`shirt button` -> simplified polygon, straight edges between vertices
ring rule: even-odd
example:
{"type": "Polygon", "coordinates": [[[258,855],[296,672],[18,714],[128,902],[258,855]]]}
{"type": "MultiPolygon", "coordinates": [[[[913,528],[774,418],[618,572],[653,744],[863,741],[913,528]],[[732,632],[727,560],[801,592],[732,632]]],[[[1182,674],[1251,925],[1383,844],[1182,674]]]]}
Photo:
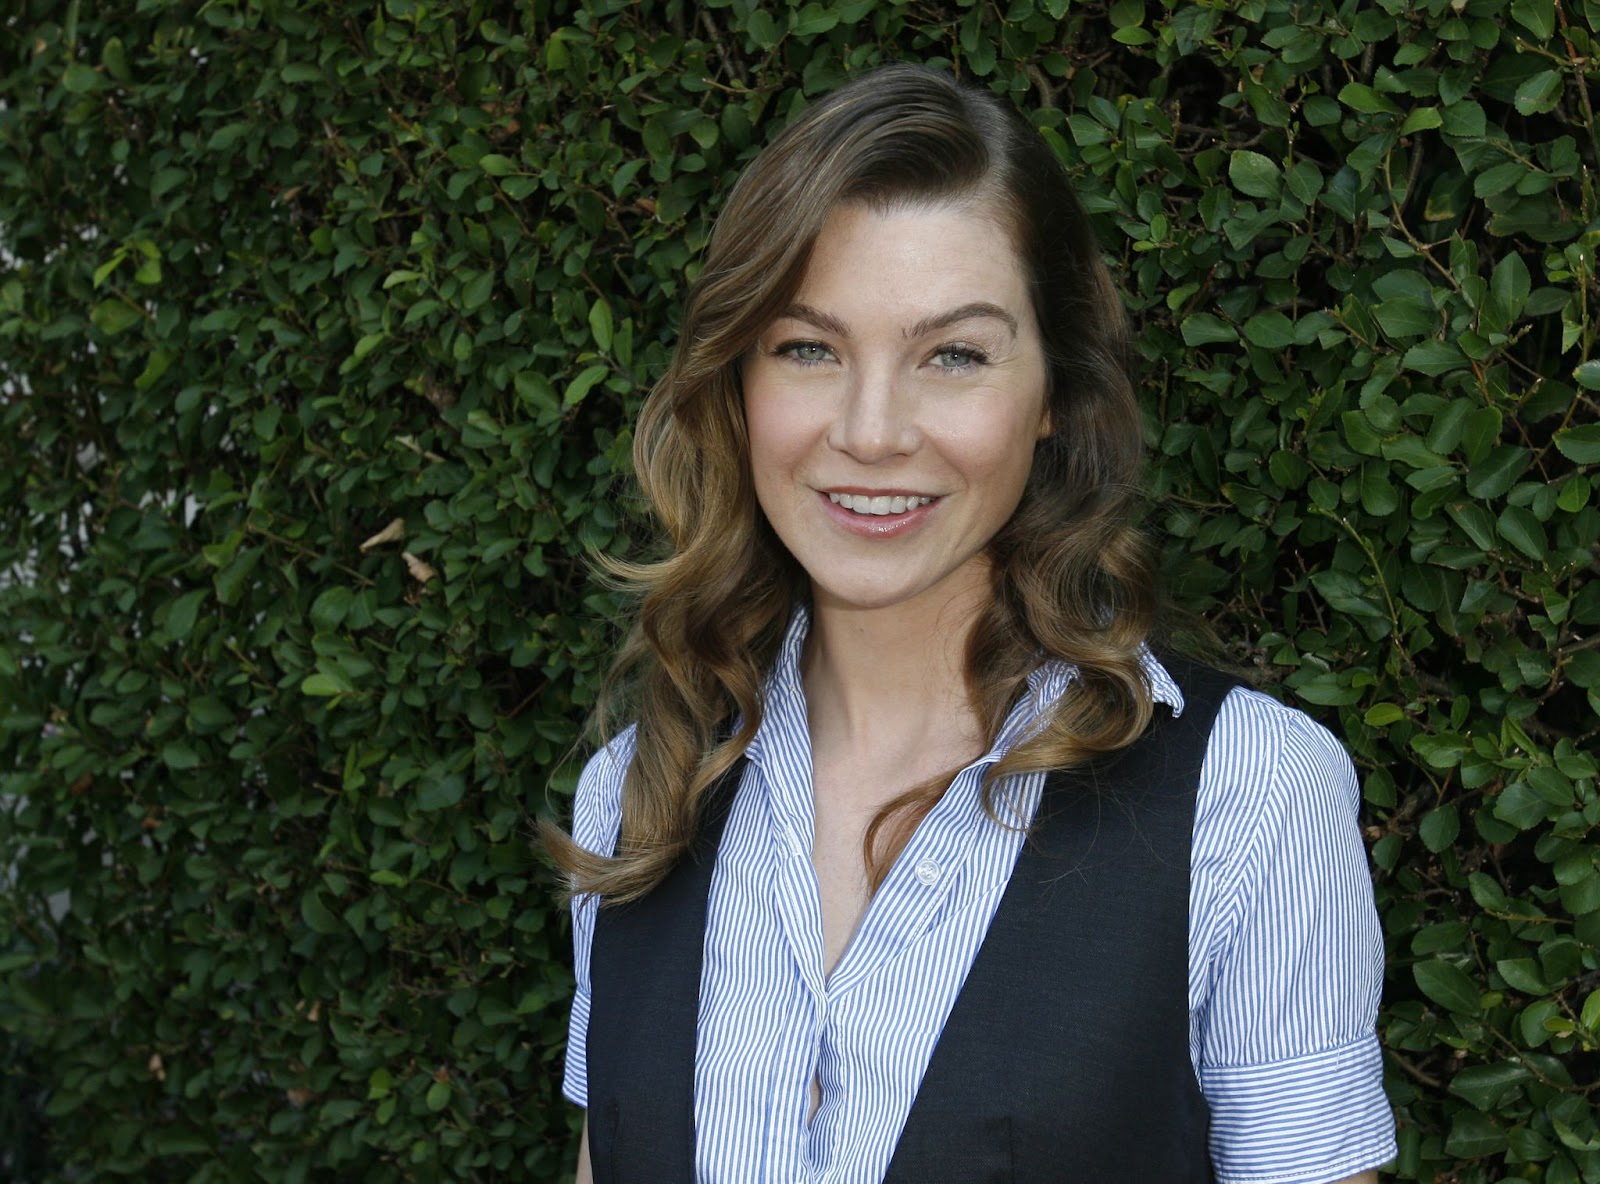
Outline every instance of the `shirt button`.
{"type": "Polygon", "coordinates": [[[940,865],[931,859],[923,859],[915,866],[914,873],[916,877],[922,884],[931,886],[939,879],[941,872],[940,865]]]}

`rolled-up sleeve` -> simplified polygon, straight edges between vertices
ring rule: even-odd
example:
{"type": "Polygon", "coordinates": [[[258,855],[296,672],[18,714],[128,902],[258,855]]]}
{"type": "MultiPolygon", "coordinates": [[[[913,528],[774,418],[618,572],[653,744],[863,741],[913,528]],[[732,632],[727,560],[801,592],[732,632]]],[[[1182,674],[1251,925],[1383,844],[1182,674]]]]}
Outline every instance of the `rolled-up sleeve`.
{"type": "Polygon", "coordinates": [[[1229,824],[1203,835],[1198,814],[1196,859],[1211,870],[1212,922],[1205,927],[1205,973],[1197,1034],[1199,1080],[1212,1112],[1211,1151],[1219,1184],[1325,1184],[1377,1167],[1395,1156],[1393,1114],[1382,1091],[1382,1063],[1375,1028],[1383,972],[1383,949],[1367,858],[1358,827],[1359,790],[1349,757],[1334,738],[1310,718],[1258,693],[1236,690],[1222,707],[1202,774],[1201,799],[1212,801],[1212,821],[1229,824]]]}
{"type": "MultiPolygon", "coordinates": [[[[609,855],[614,851],[620,823],[622,783],[632,755],[634,733],[631,727],[591,758],[580,777],[574,796],[572,835],[577,844],[597,854],[609,855]]],[[[598,899],[591,895],[579,895],[572,902],[572,926],[576,987],[569,1022],[567,1049],[562,1091],[566,1098],[580,1107],[587,1107],[586,1041],[591,1001],[590,956],[598,899]]]]}

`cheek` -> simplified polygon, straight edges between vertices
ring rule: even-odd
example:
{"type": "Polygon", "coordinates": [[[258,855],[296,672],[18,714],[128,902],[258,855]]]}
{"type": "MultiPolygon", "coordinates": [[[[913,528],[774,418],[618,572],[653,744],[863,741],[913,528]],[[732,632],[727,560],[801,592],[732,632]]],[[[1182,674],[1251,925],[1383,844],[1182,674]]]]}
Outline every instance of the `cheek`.
{"type": "Polygon", "coordinates": [[[991,412],[988,416],[970,418],[959,424],[950,424],[942,435],[942,451],[970,475],[972,480],[994,485],[1000,490],[1021,489],[1032,467],[1036,445],[1042,437],[1037,417],[1031,414],[995,418],[991,412]]]}
{"type": "Polygon", "coordinates": [[[746,400],[746,419],[752,476],[759,490],[770,476],[775,458],[783,453],[783,436],[781,420],[772,414],[773,408],[769,402],[757,396],[746,400]]]}
{"type": "Polygon", "coordinates": [[[755,469],[754,476],[758,484],[773,466],[785,467],[803,456],[819,430],[814,415],[806,414],[806,401],[779,387],[758,385],[746,388],[745,413],[751,456],[755,469]]]}
{"type": "Polygon", "coordinates": [[[745,409],[751,479],[757,502],[771,523],[781,522],[794,498],[794,477],[804,452],[794,415],[787,413],[785,400],[769,391],[747,389],[745,409]]]}

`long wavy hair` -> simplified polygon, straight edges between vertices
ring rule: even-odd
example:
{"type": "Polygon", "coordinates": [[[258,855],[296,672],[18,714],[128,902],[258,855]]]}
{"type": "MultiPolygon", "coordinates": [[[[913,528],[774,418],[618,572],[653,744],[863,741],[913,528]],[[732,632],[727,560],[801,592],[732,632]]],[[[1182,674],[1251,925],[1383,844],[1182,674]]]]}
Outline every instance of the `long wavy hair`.
{"type": "MultiPolygon", "coordinates": [[[[1031,673],[1047,657],[1076,664],[1079,683],[1052,707],[1042,727],[989,768],[984,804],[996,816],[998,787],[1008,774],[1070,766],[1133,742],[1149,722],[1152,701],[1138,654],[1156,619],[1156,568],[1134,522],[1142,441],[1126,314],[1099,253],[1095,235],[1060,163],[1027,120],[1003,99],[932,69],[898,63],[867,72],[803,111],[744,171],[719,215],[701,273],[687,294],[676,353],[639,414],[633,452],[638,482],[665,534],[666,557],[657,562],[609,565],[640,597],[636,621],[613,667],[598,719],[602,738],[611,731],[605,702],[624,686],[627,711],[637,722],[634,755],[625,775],[619,839],[613,857],[598,857],[547,825],[545,843],[577,893],[599,893],[609,904],[639,898],[658,884],[693,842],[710,788],[739,760],[763,719],[762,691],[794,607],[810,593],[807,578],[767,524],[754,493],[739,371],[740,358],[797,294],[814,243],[835,206],[852,201],[883,208],[963,202],[1000,213],[1027,276],[1047,364],[1051,433],[1038,444],[1018,510],[988,545],[994,593],[972,627],[964,661],[968,695],[991,744],[1031,673]]],[[[900,794],[875,817],[865,837],[868,877],[875,889],[918,824],[953,779],[953,771],[900,794]]]]}

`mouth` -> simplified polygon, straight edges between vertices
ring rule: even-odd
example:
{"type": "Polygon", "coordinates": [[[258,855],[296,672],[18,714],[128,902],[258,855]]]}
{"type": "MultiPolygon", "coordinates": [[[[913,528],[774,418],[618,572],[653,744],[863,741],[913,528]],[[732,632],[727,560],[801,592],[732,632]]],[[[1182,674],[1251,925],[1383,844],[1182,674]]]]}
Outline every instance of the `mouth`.
{"type": "Polygon", "coordinates": [[[936,499],[930,496],[897,494],[889,495],[859,494],[827,492],[829,501],[857,515],[878,517],[903,514],[918,507],[930,504],[936,499]]]}

